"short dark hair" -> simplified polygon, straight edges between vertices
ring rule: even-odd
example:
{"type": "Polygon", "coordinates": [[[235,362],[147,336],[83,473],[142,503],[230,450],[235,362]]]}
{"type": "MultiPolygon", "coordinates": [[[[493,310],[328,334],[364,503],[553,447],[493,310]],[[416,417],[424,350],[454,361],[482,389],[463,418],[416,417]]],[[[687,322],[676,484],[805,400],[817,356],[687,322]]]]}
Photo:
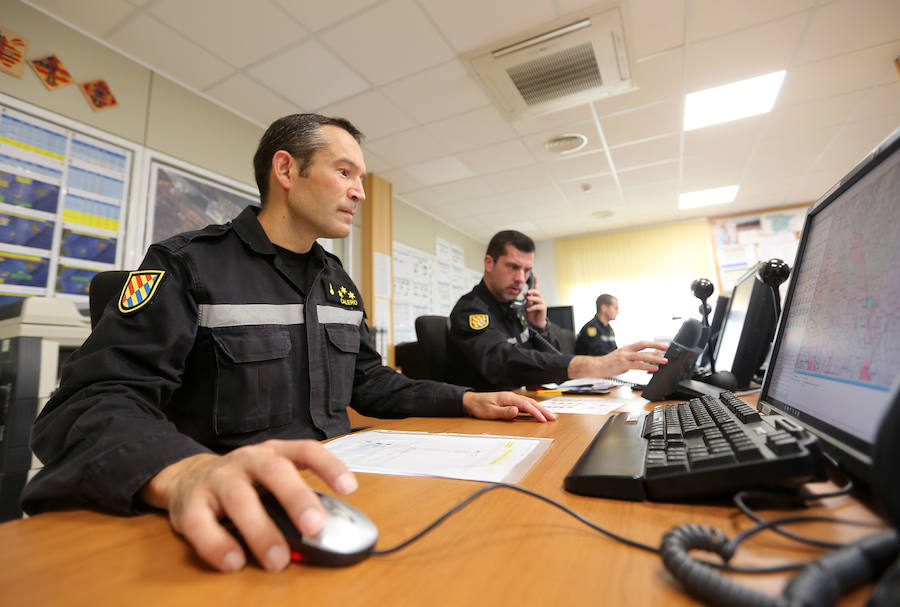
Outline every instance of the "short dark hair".
{"type": "Polygon", "coordinates": [[[616,298],[609,294],[602,294],[596,298],[596,309],[599,314],[602,305],[610,306],[616,298]]]}
{"type": "Polygon", "coordinates": [[[300,175],[305,176],[316,152],[327,146],[322,131],[322,125],[336,126],[348,132],[358,142],[362,141],[363,135],[351,122],[343,118],[329,117],[318,114],[293,114],[280,118],[271,124],[261,138],[253,160],[255,177],[260,194],[261,203],[264,203],[268,193],[268,184],[269,172],[274,154],[280,150],[285,150],[300,162],[300,175]]]}
{"type": "Polygon", "coordinates": [[[513,230],[505,230],[497,233],[490,240],[486,253],[496,262],[499,257],[505,254],[507,244],[511,244],[517,249],[523,252],[528,253],[535,251],[534,241],[528,236],[520,232],[513,230]]]}

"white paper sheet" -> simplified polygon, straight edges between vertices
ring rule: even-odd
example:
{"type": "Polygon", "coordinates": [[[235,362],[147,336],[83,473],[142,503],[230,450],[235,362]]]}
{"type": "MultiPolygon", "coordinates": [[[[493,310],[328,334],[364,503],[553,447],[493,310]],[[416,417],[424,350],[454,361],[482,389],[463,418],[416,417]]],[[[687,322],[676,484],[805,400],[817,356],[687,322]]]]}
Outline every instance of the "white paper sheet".
{"type": "Polygon", "coordinates": [[[338,457],[353,471],[384,474],[434,476],[490,482],[518,482],[549,446],[553,439],[509,436],[455,434],[381,430],[376,429],[347,435],[325,443],[326,448],[338,457]]]}
{"type": "Polygon", "coordinates": [[[593,414],[598,415],[605,415],[617,409],[633,399],[620,398],[584,396],[561,396],[540,402],[541,406],[555,413],[593,414]]]}

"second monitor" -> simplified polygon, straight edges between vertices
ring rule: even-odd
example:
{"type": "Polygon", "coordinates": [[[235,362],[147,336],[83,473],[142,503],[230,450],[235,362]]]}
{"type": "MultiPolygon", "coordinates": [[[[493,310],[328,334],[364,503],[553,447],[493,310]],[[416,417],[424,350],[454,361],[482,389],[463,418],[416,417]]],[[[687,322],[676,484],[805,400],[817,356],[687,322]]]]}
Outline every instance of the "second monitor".
{"type": "Polygon", "coordinates": [[[714,362],[717,373],[709,378],[710,382],[719,385],[716,380],[723,381],[731,374],[734,385],[727,388],[744,388],[748,386],[756,373],[764,363],[774,336],[777,322],[773,290],[756,277],[757,266],[755,266],[737,281],[729,301],[722,323],[714,353],[714,362]]]}

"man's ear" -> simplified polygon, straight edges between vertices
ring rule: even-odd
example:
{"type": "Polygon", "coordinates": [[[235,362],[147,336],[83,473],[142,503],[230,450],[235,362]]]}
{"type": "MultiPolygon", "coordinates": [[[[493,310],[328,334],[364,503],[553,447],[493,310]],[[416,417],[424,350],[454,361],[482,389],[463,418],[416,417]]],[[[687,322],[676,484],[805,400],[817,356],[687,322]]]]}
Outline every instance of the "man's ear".
{"type": "Polygon", "coordinates": [[[494,259],[489,255],[485,255],[484,260],[484,270],[486,274],[492,271],[494,264],[494,259]]]}
{"type": "Polygon", "coordinates": [[[290,189],[291,185],[291,169],[295,162],[294,158],[286,150],[279,150],[273,155],[272,162],[272,177],[283,189],[290,189]]]}

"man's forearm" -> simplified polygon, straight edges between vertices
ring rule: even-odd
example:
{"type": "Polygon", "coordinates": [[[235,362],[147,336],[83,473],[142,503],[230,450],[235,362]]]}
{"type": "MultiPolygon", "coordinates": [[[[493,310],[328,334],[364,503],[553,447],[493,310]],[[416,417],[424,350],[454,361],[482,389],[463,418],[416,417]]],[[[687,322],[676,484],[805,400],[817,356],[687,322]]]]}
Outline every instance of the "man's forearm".
{"type": "Polygon", "coordinates": [[[609,367],[603,357],[580,355],[576,355],[571,360],[568,367],[568,375],[569,379],[574,379],[582,377],[606,377],[614,374],[609,372],[609,367]]]}

